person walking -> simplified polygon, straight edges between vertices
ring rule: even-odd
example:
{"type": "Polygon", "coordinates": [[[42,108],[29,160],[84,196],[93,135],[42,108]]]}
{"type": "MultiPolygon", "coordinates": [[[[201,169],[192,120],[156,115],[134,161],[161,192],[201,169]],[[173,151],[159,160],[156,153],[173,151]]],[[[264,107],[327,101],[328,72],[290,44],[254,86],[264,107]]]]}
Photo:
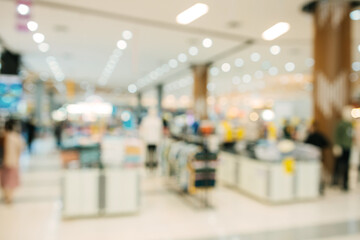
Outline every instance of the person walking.
{"type": "Polygon", "coordinates": [[[25,146],[25,142],[20,133],[20,126],[15,120],[9,119],[5,124],[4,148],[3,163],[1,169],[1,186],[5,202],[9,204],[13,202],[13,193],[15,189],[19,184],[19,164],[20,156],[25,146]]]}

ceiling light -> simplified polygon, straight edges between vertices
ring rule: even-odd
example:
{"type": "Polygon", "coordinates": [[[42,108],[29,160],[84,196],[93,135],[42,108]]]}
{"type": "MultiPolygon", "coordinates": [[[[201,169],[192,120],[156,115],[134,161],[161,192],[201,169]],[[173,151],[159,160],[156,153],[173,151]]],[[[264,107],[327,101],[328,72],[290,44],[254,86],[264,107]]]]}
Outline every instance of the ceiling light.
{"type": "Polygon", "coordinates": [[[293,62],[289,62],[285,64],[285,69],[287,72],[291,72],[295,70],[295,64],[293,62]]]}
{"type": "Polygon", "coordinates": [[[176,68],[178,65],[178,64],[177,60],[173,59],[171,59],[168,64],[170,64],[168,65],[172,68],[176,68]]]}
{"type": "Polygon", "coordinates": [[[264,61],[262,64],[262,68],[265,70],[267,70],[271,67],[271,63],[268,61],[264,61]]]}
{"type": "Polygon", "coordinates": [[[188,24],[194,21],[207,13],[209,9],[208,5],[207,5],[203,3],[198,3],[196,4],[177,15],[176,19],[177,23],[185,25],[186,24],[188,24]]]}
{"type": "Polygon", "coordinates": [[[202,43],[205,48],[209,48],[213,45],[213,41],[209,38],[205,38],[202,42],[202,43]]]}
{"type": "Polygon", "coordinates": [[[352,69],[357,72],[360,71],[360,62],[353,62],[352,65],[352,69]]]}
{"type": "Polygon", "coordinates": [[[360,43],[358,46],[358,50],[360,53],[360,43]]]}
{"type": "Polygon", "coordinates": [[[241,83],[241,78],[238,76],[234,76],[232,79],[232,83],[235,85],[237,85],[241,83]]]}
{"type": "Polygon", "coordinates": [[[29,14],[30,11],[30,7],[27,5],[23,4],[19,4],[17,7],[17,12],[21,15],[25,15],[29,14]]]}
{"type": "Polygon", "coordinates": [[[240,58],[237,58],[234,63],[236,67],[242,67],[244,64],[244,60],[240,58]]]}
{"type": "Polygon", "coordinates": [[[223,63],[221,67],[222,71],[225,72],[229,72],[231,69],[231,65],[228,63],[223,63]]]}
{"type": "Polygon", "coordinates": [[[166,73],[170,71],[170,68],[168,64],[163,64],[161,68],[162,68],[163,72],[166,73]]]}
{"type": "Polygon", "coordinates": [[[134,84],[130,84],[128,87],[128,91],[133,94],[134,93],[138,92],[137,91],[137,86],[134,84]]]}
{"type": "Polygon", "coordinates": [[[256,79],[261,79],[265,76],[264,75],[263,71],[259,70],[254,73],[256,74],[254,74],[256,79]]]}
{"type": "Polygon", "coordinates": [[[196,56],[198,53],[198,48],[194,46],[193,46],[189,48],[189,54],[192,56],[196,56]]]}
{"type": "Polygon", "coordinates": [[[38,47],[41,52],[46,53],[49,49],[50,48],[49,44],[45,43],[40,43],[38,47]]]}
{"type": "Polygon", "coordinates": [[[33,33],[33,40],[37,43],[41,43],[45,40],[45,36],[43,34],[39,33],[35,33],[34,35],[33,33]]]}
{"type": "Polygon", "coordinates": [[[215,87],[215,83],[208,83],[207,86],[207,90],[211,92],[214,91],[216,86],[215,87]]]}
{"type": "Polygon", "coordinates": [[[360,10],[358,9],[359,10],[355,10],[350,13],[350,18],[353,20],[360,20],[360,10]]]}
{"type": "Polygon", "coordinates": [[[247,74],[246,73],[243,77],[243,81],[244,83],[248,83],[251,82],[252,78],[251,75],[247,74]]]}
{"type": "Polygon", "coordinates": [[[132,39],[133,35],[131,31],[127,30],[125,30],[124,32],[123,30],[122,36],[125,40],[129,40],[132,39]]]}
{"type": "Polygon", "coordinates": [[[271,121],[275,118],[275,114],[274,111],[270,110],[271,109],[267,109],[263,111],[261,115],[264,120],[267,121],[271,121]]]}
{"type": "Polygon", "coordinates": [[[38,24],[37,23],[33,21],[29,21],[27,24],[28,29],[33,32],[37,30],[38,28],[38,24]]]}
{"type": "Polygon", "coordinates": [[[184,63],[187,61],[187,55],[183,53],[182,53],[178,55],[178,58],[179,62],[184,63]]]}
{"type": "Polygon", "coordinates": [[[253,62],[257,62],[261,59],[261,55],[260,54],[255,52],[256,53],[252,53],[250,57],[253,62]]]}
{"type": "Polygon", "coordinates": [[[272,76],[274,76],[278,74],[278,69],[275,67],[271,67],[269,70],[269,74],[272,76]]]}
{"type": "Polygon", "coordinates": [[[290,27],[290,24],[285,22],[279,22],[265,31],[263,32],[262,37],[265,41],[266,40],[270,41],[275,39],[279,37],[289,31],[290,27]]]}
{"type": "Polygon", "coordinates": [[[216,76],[219,75],[219,71],[220,72],[218,68],[217,67],[213,67],[210,69],[210,73],[212,76],[216,76]]]}
{"type": "Polygon", "coordinates": [[[274,45],[270,47],[270,51],[272,55],[278,55],[281,51],[281,50],[280,46],[276,45],[274,45]]]}
{"type": "Polygon", "coordinates": [[[127,44],[126,41],[122,40],[119,40],[117,43],[117,47],[121,50],[123,50],[127,48],[127,44]]]}

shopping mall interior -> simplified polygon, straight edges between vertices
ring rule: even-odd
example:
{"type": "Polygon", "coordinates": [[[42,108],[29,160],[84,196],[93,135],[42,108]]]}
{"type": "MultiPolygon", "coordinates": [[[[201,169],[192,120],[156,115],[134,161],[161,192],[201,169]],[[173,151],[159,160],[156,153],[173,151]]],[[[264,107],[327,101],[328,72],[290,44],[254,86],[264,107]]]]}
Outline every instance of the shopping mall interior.
{"type": "Polygon", "coordinates": [[[350,0],[129,0],[0,0],[0,240],[113,240],[117,239],[150,240],[360,240],[360,1],[350,0]]]}

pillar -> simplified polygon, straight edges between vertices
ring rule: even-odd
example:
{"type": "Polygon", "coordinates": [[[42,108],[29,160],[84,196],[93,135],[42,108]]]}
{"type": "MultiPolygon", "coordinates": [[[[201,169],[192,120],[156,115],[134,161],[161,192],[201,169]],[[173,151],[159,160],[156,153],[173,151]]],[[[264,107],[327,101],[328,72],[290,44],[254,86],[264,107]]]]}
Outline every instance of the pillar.
{"type": "Polygon", "coordinates": [[[208,118],[207,111],[207,90],[208,70],[209,66],[210,65],[207,64],[203,65],[196,65],[192,67],[194,79],[193,90],[193,102],[194,100],[193,108],[196,119],[200,120],[204,120],[208,118]]]}
{"type": "Polygon", "coordinates": [[[159,116],[162,116],[162,108],[163,92],[163,85],[161,84],[157,86],[157,108],[159,116]]]}
{"type": "MultiPolygon", "coordinates": [[[[335,128],[337,123],[341,117],[343,108],[350,103],[351,99],[350,87],[351,83],[350,79],[351,67],[351,20],[349,15],[353,6],[355,6],[357,1],[353,1],[324,0],[320,1],[313,1],[305,5],[303,11],[313,14],[314,34],[313,52],[315,63],[313,73],[313,94],[314,118],[320,131],[332,142],[333,142],[335,128]]],[[[325,166],[330,173],[333,168],[333,157],[330,149],[325,153],[325,166]]]]}

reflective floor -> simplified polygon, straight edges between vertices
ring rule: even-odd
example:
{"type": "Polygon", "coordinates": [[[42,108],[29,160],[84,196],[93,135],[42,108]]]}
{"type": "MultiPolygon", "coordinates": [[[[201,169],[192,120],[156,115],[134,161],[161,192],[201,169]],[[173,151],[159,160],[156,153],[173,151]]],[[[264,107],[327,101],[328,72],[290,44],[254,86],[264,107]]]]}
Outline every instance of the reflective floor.
{"type": "MultiPolygon", "coordinates": [[[[325,197],[317,201],[276,206],[265,205],[248,198],[233,190],[221,187],[217,188],[211,195],[212,209],[197,208],[197,203],[187,197],[170,190],[164,180],[159,177],[144,175],[142,183],[143,193],[141,211],[135,215],[107,218],[96,218],[77,220],[62,220],[61,215],[60,186],[61,172],[59,155],[54,151],[43,151],[31,157],[24,156],[23,161],[22,185],[17,191],[15,203],[11,206],[0,204],[0,240],[75,240],[82,239],[91,240],[134,239],[183,240],[187,239],[202,240],[212,239],[247,240],[349,240],[360,240],[360,189],[344,194],[337,190],[329,190],[325,197]]],[[[41,150],[44,150],[44,144],[39,144],[41,150]]]]}

